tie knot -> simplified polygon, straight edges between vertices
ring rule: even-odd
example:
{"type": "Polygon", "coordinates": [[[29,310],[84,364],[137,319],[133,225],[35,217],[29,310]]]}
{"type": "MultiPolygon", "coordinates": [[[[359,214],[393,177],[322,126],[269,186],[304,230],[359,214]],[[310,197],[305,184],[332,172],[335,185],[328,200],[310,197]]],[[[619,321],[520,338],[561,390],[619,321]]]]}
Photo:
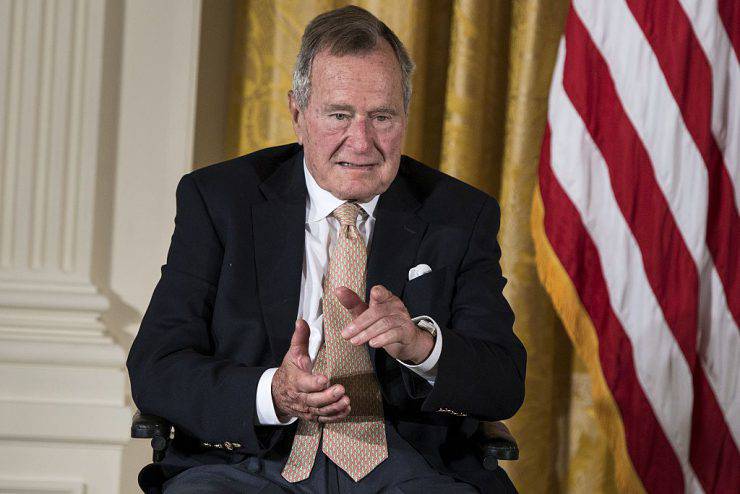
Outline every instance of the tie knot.
{"type": "Polygon", "coordinates": [[[362,207],[352,202],[345,202],[333,211],[332,215],[339,221],[341,226],[356,226],[357,217],[360,215],[364,218],[367,214],[362,207]]]}

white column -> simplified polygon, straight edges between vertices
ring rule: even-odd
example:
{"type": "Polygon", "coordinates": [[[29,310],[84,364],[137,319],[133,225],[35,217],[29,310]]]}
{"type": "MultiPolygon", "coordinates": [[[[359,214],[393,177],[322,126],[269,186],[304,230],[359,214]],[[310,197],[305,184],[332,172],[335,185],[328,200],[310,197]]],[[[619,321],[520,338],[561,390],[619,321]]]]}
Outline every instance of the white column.
{"type": "MultiPolygon", "coordinates": [[[[0,3],[0,52],[4,55],[0,62],[0,94],[4,95],[0,112],[0,202],[2,223],[0,227],[0,332],[2,357],[19,354],[17,348],[27,348],[27,342],[40,340],[62,344],[76,343],[97,344],[94,351],[103,351],[99,358],[108,363],[120,360],[120,351],[107,352],[108,340],[97,318],[109,305],[90,282],[93,203],[95,185],[103,16],[102,2],[81,0],[63,2],[34,0],[5,0],[0,3]]],[[[76,363],[79,352],[71,348],[71,353],[52,352],[53,358],[76,363]]]]}
{"type": "Polygon", "coordinates": [[[192,167],[201,0],[0,0],[0,492],[113,494],[136,492],[136,473],[151,457],[147,441],[129,441],[129,428],[132,411],[124,366],[124,358],[163,265],[173,226],[175,187],[180,176],[192,167]]]}
{"type": "Polygon", "coordinates": [[[110,303],[91,280],[100,123],[105,15],[105,0],[0,0],[0,492],[118,493],[122,447],[128,441],[131,412],[125,401],[126,380],[123,370],[125,351],[115,343],[99,319],[110,303]]]}

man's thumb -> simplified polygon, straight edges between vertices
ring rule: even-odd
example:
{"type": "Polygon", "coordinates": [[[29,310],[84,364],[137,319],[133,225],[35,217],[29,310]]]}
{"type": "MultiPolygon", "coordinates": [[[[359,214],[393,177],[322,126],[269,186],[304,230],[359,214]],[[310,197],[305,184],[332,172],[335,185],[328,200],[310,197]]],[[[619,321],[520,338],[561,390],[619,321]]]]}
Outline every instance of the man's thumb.
{"type": "Polygon", "coordinates": [[[392,295],[392,293],[382,285],[376,285],[371,288],[370,294],[371,302],[374,303],[382,303],[388,300],[392,295]]]}
{"type": "Polygon", "coordinates": [[[301,318],[296,320],[294,332],[290,344],[291,348],[293,347],[297,347],[301,349],[301,353],[308,354],[308,346],[310,333],[310,329],[306,321],[301,318]]]}
{"type": "Polygon", "coordinates": [[[335,289],[335,294],[341,305],[348,309],[353,319],[357,317],[367,309],[368,307],[357,294],[348,288],[343,286],[342,286],[335,289]]]}

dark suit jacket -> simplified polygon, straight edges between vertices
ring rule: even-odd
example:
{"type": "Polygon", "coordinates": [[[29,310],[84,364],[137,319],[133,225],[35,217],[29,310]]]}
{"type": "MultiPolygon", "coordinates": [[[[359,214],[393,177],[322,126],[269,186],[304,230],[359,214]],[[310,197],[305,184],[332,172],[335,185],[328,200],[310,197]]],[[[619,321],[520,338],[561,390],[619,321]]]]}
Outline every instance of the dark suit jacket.
{"type": "MultiPolygon", "coordinates": [[[[141,412],[163,416],[177,425],[176,439],[162,465],[151,467],[167,477],[196,464],[241,461],[248,455],[287,455],[296,426],[278,427],[256,425],[255,397],[258,380],[267,368],[279,366],[289,346],[298,306],[303,257],[306,192],[301,148],[294,144],[264,150],[184,175],[177,188],[177,215],[167,261],[127,360],[133,397],[141,412]],[[238,445],[231,450],[203,447],[202,442],[223,446],[227,442],[238,445]]],[[[481,420],[499,420],[512,416],[523,402],[526,353],[512,330],[513,314],[502,293],[505,282],[499,266],[500,251],[496,238],[500,216],[496,201],[481,191],[404,156],[397,177],[378,201],[374,234],[369,253],[367,288],[380,283],[402,298],[412,316],[431,315],[443,330],[443,345],[434,387],[381,350],[369,352],[383,393],[385,415],[433,467],[489,490],[494,475],[484,470],[474,454],[469,439],[481,420]],[[423,262],[433,271],[407,282],[408,269],[423,262]]]]}

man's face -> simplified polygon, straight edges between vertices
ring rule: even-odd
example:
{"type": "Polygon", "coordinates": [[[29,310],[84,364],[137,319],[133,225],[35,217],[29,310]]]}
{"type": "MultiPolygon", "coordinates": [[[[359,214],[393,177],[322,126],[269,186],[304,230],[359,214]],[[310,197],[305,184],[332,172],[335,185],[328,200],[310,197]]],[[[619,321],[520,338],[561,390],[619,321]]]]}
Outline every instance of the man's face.
{"type": "Polygon", "coordinates": [[[303,145],[307,167],[319,185],[338,198],[346,200],[354,199],[364,202],[385,191],[396,176],[400,162],[401,148],[407,122],[403,104],[402,76],[400,66],[389,44],[383,40],[374,51],[357,55],[334,56],[325,50],[316,55],[312,63],[310,96],[306,109],[300,110],[291,95],[290,102],[294,128],[299,142],[303,145]]]}

